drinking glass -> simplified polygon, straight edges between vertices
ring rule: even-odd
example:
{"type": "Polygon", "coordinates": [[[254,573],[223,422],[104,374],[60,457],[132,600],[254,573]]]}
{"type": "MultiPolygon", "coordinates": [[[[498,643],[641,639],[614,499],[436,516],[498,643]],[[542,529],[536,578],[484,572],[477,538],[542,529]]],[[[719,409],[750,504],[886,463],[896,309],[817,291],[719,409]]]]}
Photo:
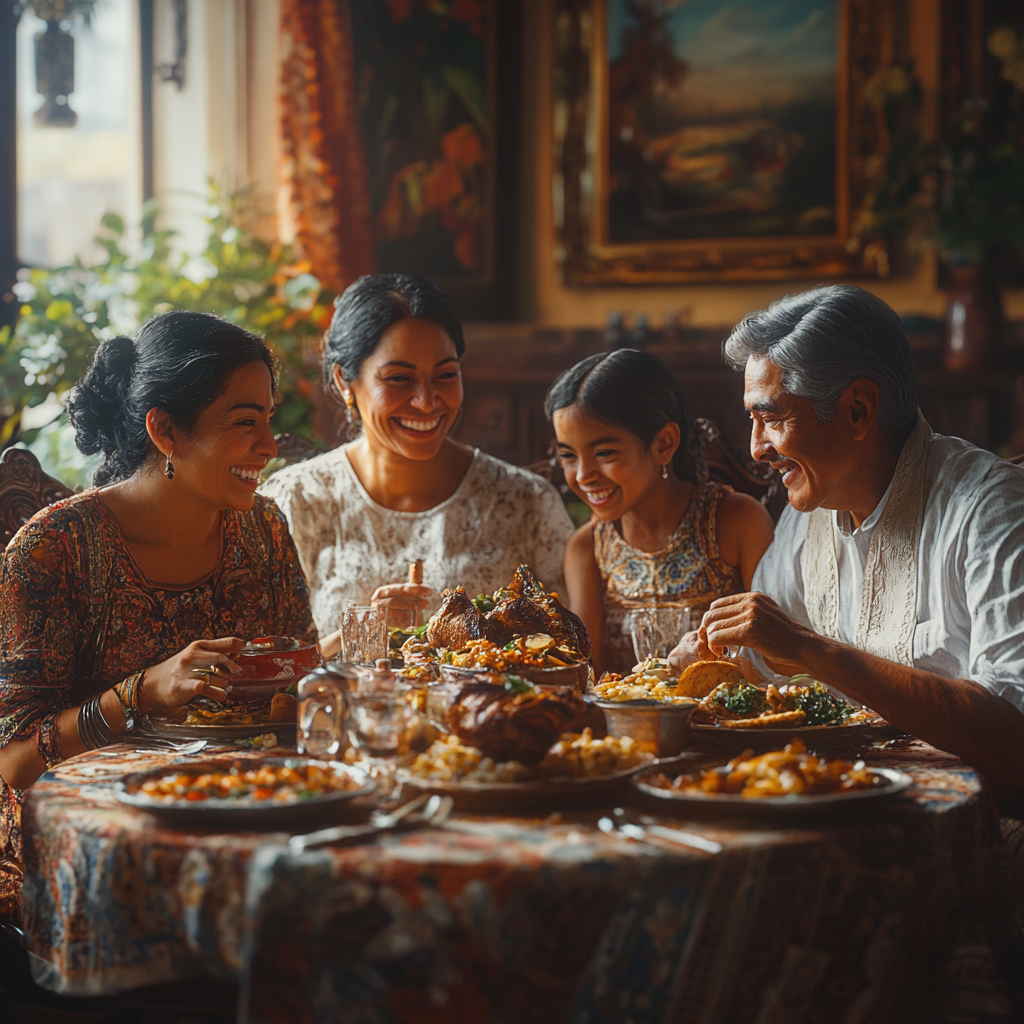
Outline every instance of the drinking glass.
{"type": "Polygon", "coordinates": [[[320,668],[306,676],[298,683],[298,725],[297,748],[300,755],[329,759],[339,757],[344,745],[345,698],[346,682],[344,678],[329,668],[320,668]]]}
{"type": "Polygon", "coordinates": [[[344,608],[342,619],[341,641],[342,647],[342,661],[355,664],[374,664],[378,659],[387,657],[387,635],[386,626],[387,614],[385,609],[372,606],[361,606],[349,604],[344,608]]]}
{"type": "Polygon", "coordinates": [[[694,609],[688,606],[678,607],[657,606],[633,610],[629,622],[634,650],[638,663],[649,657],[667,658],[670,651],[676,646],[683,635],[691,630],[694,609]]]}
{"type": "Polygon", "coordinates": [[[356,688],[347,694],[348,709],[347,730],[349,741],[369,767],[370,774],[380,782],[382,796],[387,796],[394,787],[395,762],[401,750],[404,738],[415,713],[406,697],[413,687],[397,682],[392,675],[390,686],[383,685],[379,673],[376,679],[360,678],[356,688]]]}

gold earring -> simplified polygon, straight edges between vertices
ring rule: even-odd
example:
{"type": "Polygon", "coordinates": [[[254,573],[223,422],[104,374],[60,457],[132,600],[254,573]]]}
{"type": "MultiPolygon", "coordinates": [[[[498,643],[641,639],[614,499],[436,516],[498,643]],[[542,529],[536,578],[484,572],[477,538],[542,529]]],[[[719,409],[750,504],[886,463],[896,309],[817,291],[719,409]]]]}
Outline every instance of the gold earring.
{"type": "Polygon", "coordinates": [[[343,397],[346,405],[350,410],[354,404],[352,395],[350,391],[345,391],[343,397]]]}
{"type": "Polygon", "coordinates": [[[172,460],[172,453],[169,452],[166,457],[164,472],[168,480],[172,480],[175,472],[174,466],[172,460]]]}
{"type": "Polygon", "coordinates": [[[667,465],[662,465],[661,470],[661,475],[662,479],[668,479],[668,470],[667,465]]]}

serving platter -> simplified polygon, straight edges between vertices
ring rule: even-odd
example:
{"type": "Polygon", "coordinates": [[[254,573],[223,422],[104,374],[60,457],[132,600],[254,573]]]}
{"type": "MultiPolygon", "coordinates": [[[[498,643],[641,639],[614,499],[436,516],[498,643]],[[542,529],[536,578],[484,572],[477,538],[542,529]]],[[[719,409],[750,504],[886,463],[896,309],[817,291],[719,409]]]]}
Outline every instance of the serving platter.
{"type": "Polygon", "coordinates": [[[325,820],[333,814],[346,810],[353,800],[371,795],[376,790],[376,782],[363,770],[337,762],[305,758],[269,757],[241,762],[229,756],[220,758],[184,759],[129,775],[114,785],[114,797],[124,804],[152,815],[165,824],[181,827],[200,827],[206,829],[263,828],[284,828],[312,819],[325,820]],[[247,771],[266,766],[274,767],[314,765],[347,776],[357,784],[354,788],[289,802],[247,800],[242,798],[163,803],[135,790],[148,780],[162,778],[177,771],[193,774],[205,771],[225,772],[238,763],[247,771]]]}
{"type": "Polygon", "coordinates": [[[868,772],[879,781],[874,787],[849,791],[808,795],[793,794],[777,797],[748,798],[738,794],[705,793],[685,790],[665,790],[646,781],[650,773],[638,773],[631,783],[639,792],[682,809],[712,809],[735,815],[767,817],[797,817],[839,812],[844,813],[862,808],[876,808],[894,799],[913,785],[913,779],[904,772],[886,768],[868,768],[868,772]]]}
{"type": "Polygon", "coordinates": [[[601,775],[582,777],[557,777],[516,782],[490,782],[463,780],[446,781],[417,776],[407,771],[397,773],[397,781],[411,789],[451,796],[457,807],[471,806],[495,810],[522,807],[548,806],[552,804],[582,802],[604,797],[639,773],[663,764],[652,755],[648,755],[643,762],[632,767],[601,775]]]}

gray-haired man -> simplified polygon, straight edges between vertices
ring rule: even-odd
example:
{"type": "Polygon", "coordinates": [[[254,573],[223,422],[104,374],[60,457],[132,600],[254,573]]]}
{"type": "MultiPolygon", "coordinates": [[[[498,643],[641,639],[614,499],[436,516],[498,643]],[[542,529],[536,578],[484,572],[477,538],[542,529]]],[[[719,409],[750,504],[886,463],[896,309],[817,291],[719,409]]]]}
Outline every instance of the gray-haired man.
{"type": "Polygon", "coordinates": [[[892,723],[978,767],[1002,797],[1024,796],[1024,471],[961,440],[934,434],[917,409],[916,378],[906,335],[896,314],[881,300],[860,288],[833,286],[791,296],[743,319],[726,342],[726,360],[745,374],[744,402],[752,421],[751,454],[780,471],[791,502],[752,581],[753,592],[715,601],[697,633],[684,638],[671,657],[676,664],[733,644],[752,648],[777,672],[807,671],[874,709],[892,723]]]}

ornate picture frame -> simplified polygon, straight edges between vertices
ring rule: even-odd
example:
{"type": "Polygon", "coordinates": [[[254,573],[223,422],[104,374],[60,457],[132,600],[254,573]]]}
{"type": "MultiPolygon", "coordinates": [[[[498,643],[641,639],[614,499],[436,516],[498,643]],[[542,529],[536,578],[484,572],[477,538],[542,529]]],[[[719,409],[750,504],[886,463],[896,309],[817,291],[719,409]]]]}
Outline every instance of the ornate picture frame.
{"type": "MultiPolygon", "coordinates": [[[[572,285],[657,284],[839,278],[870,275],[850,235],[851,220],[864,193],[865,164],[880,146],[879,115],[867,105],[864,86],[879,69],[892,63],[898,34],[896,6],[883,0],[834,0],[835,77],[834,217],[818,223],[818,232],[742,233],[696,236],[689,226],[690,237],[656,237],[640,240],[613,238],[609,232],[610,148],[608,23],[609,7],[620,0],[557,0],[555,12],[554,127],[555,225],[560,242],[565,284],[572,285]]],[[[672,11],[680,6],[650,0],[630,6],[631,10],[672,11]]]]}

